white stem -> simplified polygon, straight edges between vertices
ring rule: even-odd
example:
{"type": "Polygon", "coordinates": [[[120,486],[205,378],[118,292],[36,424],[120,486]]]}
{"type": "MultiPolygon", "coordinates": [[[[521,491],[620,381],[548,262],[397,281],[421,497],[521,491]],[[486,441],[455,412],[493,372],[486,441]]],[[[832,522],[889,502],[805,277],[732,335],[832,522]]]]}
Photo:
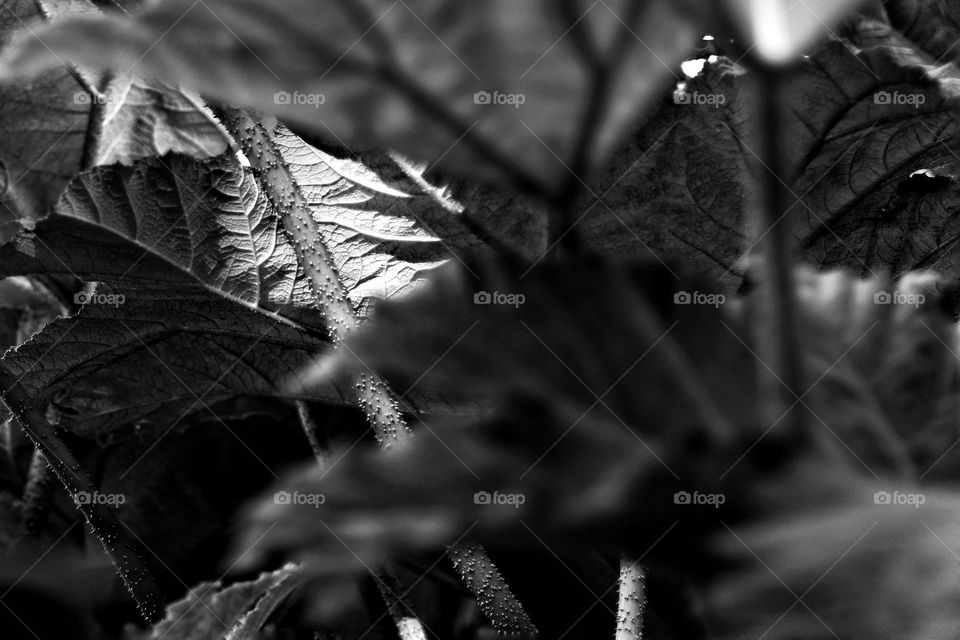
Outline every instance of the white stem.
{"type": "Polygon", "coordinates": [[[646,579],[645,572],[639,563],[624,559],[620,563],[619,592],[617,618],[617,626],[615,640],[641,640],[642,634],[643,615],[646,604],[646,579]]]}

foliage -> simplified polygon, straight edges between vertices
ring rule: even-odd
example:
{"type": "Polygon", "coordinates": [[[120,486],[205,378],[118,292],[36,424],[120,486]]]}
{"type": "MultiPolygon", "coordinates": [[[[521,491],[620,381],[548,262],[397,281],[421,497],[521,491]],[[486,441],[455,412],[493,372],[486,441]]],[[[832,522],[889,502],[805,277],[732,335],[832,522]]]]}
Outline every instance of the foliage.
{"type": "Polygon", "coordinates": [[[0,597],[3,637],[143,639],[599,637],[636,638],[954,638],[957,634],[958,454],[958,99],[957,10],[938,0],[797,3],[539,0],[513,1],[249,0],[6,0],[0,4],[0,408],[0,597]]]}

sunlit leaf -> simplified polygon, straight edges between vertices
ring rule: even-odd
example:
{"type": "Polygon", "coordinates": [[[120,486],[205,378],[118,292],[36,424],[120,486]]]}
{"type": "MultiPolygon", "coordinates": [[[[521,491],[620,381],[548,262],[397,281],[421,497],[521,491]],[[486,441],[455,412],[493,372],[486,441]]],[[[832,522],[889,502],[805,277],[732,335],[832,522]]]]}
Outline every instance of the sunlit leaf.
{"type": "Polygon", "coordinates": [[[521,3],[504,0],[458,3],[436,0],[414,3],[290,0],[266,13],[256,0],[216,0],[200,5],[179,1],[151,4],[134,17],[81,18],[29,33],[5,58],[5,75],[33,75],[71,60],[96,68],[131,68],[138,76],[186,85],[222,101],[266,109],[319,134],[399,150],[421,160],[457,167],[463,174],[504,177],[501,157],[537,179],[552,183],[565,178],[576,160],[579,133],[598,67],[610,72],[612,87],[587,151],[590,162],[597,163],[632,125],[643,109],[660,91],[696,38],[696,29],[671,2],[570,2],[565,11],[549,0],[521,3]]]}

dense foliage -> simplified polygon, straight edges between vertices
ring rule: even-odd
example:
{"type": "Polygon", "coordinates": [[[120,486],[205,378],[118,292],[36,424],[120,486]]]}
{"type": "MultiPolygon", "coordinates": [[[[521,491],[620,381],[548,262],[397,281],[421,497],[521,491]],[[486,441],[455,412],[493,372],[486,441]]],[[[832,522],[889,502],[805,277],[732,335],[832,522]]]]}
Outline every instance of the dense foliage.
{"type": "Polygon", "coordinates": [[[709,638],[953,640],[960,632],[960,458],[957,246],[960,239],[960,10],[941,0],[838,2],[638,0],[0,0],[0,437],[0,637],[108,640],[238,640],[308,638],[709,638]]]}

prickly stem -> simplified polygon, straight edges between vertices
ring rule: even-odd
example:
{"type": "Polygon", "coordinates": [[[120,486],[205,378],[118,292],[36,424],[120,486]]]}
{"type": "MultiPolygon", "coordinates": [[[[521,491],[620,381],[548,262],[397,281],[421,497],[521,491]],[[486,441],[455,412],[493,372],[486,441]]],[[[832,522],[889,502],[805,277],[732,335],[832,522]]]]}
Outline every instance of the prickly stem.
{"type": "MultiPolygon", "coordinates": [[[[309,204],[267,129],[247,113],[236,108],[216,108],[215,113],[227,128],[244,154],[278,214],[316,297],[331,340],[336,347],[360,322],[326,246],[322,242],[320,233],[309,204]]],[[[372,373],[359,376],[354,385],[357,402],[373,429],[381,448],[387,448],[409,442],[412,436],[395,395],[384,380],[372,373]]],[[[509,605],[535,633],[535,629],[481,546],[453,547],[449,553],[456,564],[457,555],[471,558],[496,575],[501,601],[509,605]]],[[[422,635],[419,621],[414,617],[394,618],[400,632],[409,632],[414,622],[422,635]]],[[[485,597],[482,592],[474,590],[473,584],[487,584],[475,581],[466,583],[479,600],[485,597]]]]}
{"type": "MultiPolygon", "coordinates": [[[[292,244],[317,301],[330,339],[335,345],[339,345],[349,332],[358,326],[360,322],[328,250],[321,240],[319,227],[313,216],[308,202],[291,171],[274,142],[272,135],[264,126],[239,109],[223,108],[216,112],[226,126],[245,155],[271,203],[279,215],[284,229],[292,244]]],[[[387,447],[407,441],[411,433],[403,416],[396,396],[379,377],[372,373],[361,377],[355,384],[358,403],[370,423],[381,446],[387,447]]]]}
{"type": "Polygon", "coordinates": [[[646,584],[645,571],[638,562],[622,559],[620,566],[618,607],[617,616],[616,640],[641,640],[642,636],[643,615],[646,604],[646,584]]]}
{"type": "Polygon", "coordinates": [[[71,496],[113,563],[124,585],[136,603],[139,612],[145,621],[154,622],[162,616],[165,602],[157,585],[151,559],[147,551],[119,521],[108,505],[76,499],[83,492],[92,495],[98,490],[41,410],[29,402],[29,397],[19,385],[19,380],[0,365],[0,386],[3,404],[10,410],[14,419],[49,463],[53,472],[71,496]]]}
{"type": "Polygon", "coordinates": [[[538,636],[538,631],[519,602],[515,597],[501,574],[480,545],[472,544],[463,544],[449,549],[448,554],[455,568],[470,591],[475,594],[480,609],[499,633],[528,638],[538,636]]]}

